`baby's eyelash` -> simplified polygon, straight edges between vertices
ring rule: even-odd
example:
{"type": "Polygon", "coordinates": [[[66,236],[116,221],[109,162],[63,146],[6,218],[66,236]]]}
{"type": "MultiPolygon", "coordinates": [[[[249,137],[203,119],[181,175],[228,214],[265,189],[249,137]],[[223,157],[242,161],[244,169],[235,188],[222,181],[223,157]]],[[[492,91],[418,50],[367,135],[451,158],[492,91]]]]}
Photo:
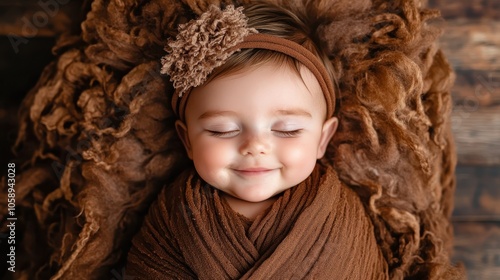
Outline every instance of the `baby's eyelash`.
{"type": "Polygon", "coordinates": [[[218,131],[207,130],[207,132],[209,132],[211,136],[222,137],[229,137],[234,136],[240,131],[236,130],[230,131],[226,131],[222,132],[218,131]]]}
{"type": "Polygon", "coordinates": [[[297,136],[301,133],[302,129],[296,129],[298,130],[286,131],[273,130],[278,136],[283,137],[293,137],[297,136]]]}
{"type": "MultiPolygon", "coordinates": [[[[210,133],[210,136],[220,137],[225,138],[227,138],[235,136],[239,133],[239,130],[225,131],[219,131],[205,130],[210,133]]],[[[299,135],[302,131],[302,129],[299,129],[295,130],[287,131],[273,130],[273,131],[277,136],[282,137],[295,137],[299,135]]]]}

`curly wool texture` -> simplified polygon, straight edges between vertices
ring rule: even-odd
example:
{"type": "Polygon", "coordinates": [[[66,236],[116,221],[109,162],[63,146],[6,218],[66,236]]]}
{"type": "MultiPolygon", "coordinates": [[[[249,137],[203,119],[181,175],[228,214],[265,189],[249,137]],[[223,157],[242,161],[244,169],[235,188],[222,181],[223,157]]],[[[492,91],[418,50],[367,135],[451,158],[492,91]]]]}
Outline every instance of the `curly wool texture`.
{"type": "Polygon", "coordinates": [[[243,7],[235,8],[231,5],[222,11],[216,6],[210,6],[209,12],[201,15],[199,19],[179,26],[179,33],[174,40],[169,40],[165,49],[169,54],[161,58],[162,64],[161,74],[168,74],[173,85],[177,90],[180,97],[191,88],[202,85],[206,80],[209,74],[216,68],[222,65],[234,52],[229,50],[242,41],[247,35],[257,33],[254,28],[247,28],[247,21],[245,15],[242,13],[243,7]]]}
{"type": "MultiPolygon", "coordinates": [[[[110,279],[119,275],[132,237],[139,228],[145,212],[163,184],[171,183],[178,172],[188,165],[182,146],[175,134],[175,118],[169,105],[174,91],[171,83],[159,74],[164,43],[177,35],[177,26],[206,11],[210,5],[242,4],[250,1],[162,0],[140,1],[109,1],[95,0],[83,26],[81,37],[66,38],[58,42],[58,59],[46,68],[36,86],[26,97],[20,110],[20,124],[17,149],[25,165],[19,165],[16,195],[18,216],[22,217],[15,230],[24,238],[19,249],[15,277],[20,279],[110,279]]],[[[420,2],[407,0],[387,1],[372,0],[354,1],[304,1],[274,1],[310,18],[311,29],[316,30],[333,64],[340,90],[336,103],[340,126],[323,160],[335,168],[343,182],[358,193],[373,223],[380,248],[388,264],[391,278],[439,279],[456,277],[449,264],[452,236],[450,217],[453,204],[455,155],[449,120],[451,105],[449,90],[453,81],[452,70],[435,44],[439,32],[430,22],[438,13],[422,8],[420,2]]],[[[6,213],[6,192],[1,192],[1,214],[6,213]]]]}

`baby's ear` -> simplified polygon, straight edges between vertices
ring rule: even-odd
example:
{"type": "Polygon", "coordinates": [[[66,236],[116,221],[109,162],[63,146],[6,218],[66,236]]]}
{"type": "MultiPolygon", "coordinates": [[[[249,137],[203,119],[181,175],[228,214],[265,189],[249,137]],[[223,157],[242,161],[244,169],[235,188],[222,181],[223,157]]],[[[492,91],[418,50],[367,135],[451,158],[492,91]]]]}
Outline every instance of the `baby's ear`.
{"type": "Polygon", "coordinates": [[[335,117],[329,118],[331,119],[326,120],[323,126],[320,140],[317,152],[317,159],[319,159],[323,157],[325,153],[329,143],[336,131],[338,126],[338,119],[335,117]]]}
{"type": "Polygon", "coordinates": [[[175,123],[176,130],[178,135],[182,142],[185,148],[189,158],[192,159],[192,151],[191,144],[189,140],[187,126],[182,121],[178,120],[175,123]]]}

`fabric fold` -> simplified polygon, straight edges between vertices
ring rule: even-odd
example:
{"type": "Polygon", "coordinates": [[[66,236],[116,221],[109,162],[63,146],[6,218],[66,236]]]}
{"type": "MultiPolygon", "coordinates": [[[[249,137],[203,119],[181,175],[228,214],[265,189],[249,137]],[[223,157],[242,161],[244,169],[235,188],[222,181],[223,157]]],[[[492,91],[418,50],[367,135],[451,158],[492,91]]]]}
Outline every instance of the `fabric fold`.
{"type": "Polygon", "coordinates": [[[357,195],[347,187],[341,184],[332,168],[318,165],[310,176],[302,183],[282,193],[272,206],[249,224],[225,202],[219,191],[203,182],[194,171],[185,171],[173,185],[164,188],[157,201],[152,205],[141,230],[136,236],[128,256],[127,274],[143,279],[169,278],[178,279],[388,279],[387,265],[377,245],[372,225],[357,195]]]}

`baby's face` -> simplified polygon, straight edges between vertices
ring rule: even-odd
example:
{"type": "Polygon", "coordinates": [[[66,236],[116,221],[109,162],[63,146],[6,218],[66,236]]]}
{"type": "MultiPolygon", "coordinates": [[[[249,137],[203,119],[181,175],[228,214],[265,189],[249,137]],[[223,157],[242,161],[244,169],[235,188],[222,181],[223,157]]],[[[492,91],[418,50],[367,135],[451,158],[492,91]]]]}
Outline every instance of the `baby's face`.
{"type": "Polygon", "coordinates": [[[287,66],[277,66],[271,63],[266,63],[238,73],[218,78],[203,86],[193,90],[189,98],[185,113],[186,125],[179,121],[176,125],[180,136],[199,175],[212,186],[234,197],[250,202],[261,202],[301,182],[311,174],[317,159],[323,156],[327,145],[337,126],[337,118],[325,119],[326,105],[319,85],[313,74],[306,70],[301,70],[303,79],[292,69],[287,66]]]}

